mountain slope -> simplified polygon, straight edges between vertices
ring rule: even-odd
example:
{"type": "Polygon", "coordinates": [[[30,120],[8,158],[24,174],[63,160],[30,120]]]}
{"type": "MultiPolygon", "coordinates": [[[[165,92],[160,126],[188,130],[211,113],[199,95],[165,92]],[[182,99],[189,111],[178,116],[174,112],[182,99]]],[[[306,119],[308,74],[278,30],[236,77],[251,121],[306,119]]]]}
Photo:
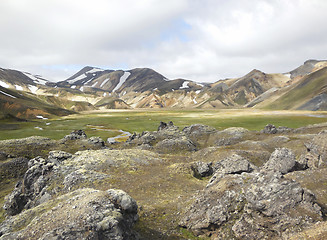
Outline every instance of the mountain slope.
{"type": "Polygon", "coordinates": [[[38,75],[33,75],[29,73],[15,70],[7,69],[0,68],[0,86],[5,87],[3,88],[15,89],[21,91],[25,91],[34,93],[39,92],[40,92],[39,89],[46,88],[48,87],[49,81],[45,79],[38,75]]]}
{"type": "Polygon", "coordinates": [[[41,100],[32,94],[20,92],[19,91],[0,87],[0,111],[3,119],[6,115],[11,115],[20,118],[41,118],[37,116],[41,116],[47,118],[53,115],[60,116],[68,115],[74,113],[73,111],[70,111],[45,102],[41,100]]]}
{"type": "Polygon", "coordinates": [[[325,96],[327,92],[327,66],[306,76],[295,84],[285,93],[277,99],[265,107],[273,109],[295,109],[318,110],[327,110],[326,104],[326,100],[325,96]]]}
{"type": "MultiPolygon", "coordinates": [[[[87,66],[66,80],[56,83],[48,81],[40,76],[9,69],[0,69],[0,79],[2,110],[9,114],[11,110],[14,117],[19,113],[23,116],[29,116],[25,109],[38,109],[46,114],[54,114],[58,109],[58,114],[67,114],[61,110],[74,111],[80,111],[96,109],[127,108],[241,108],[245,107],[258,108],[323,110],[327,109],[326,75],[327,61],[308,60],[301,66],[285,74],[280,73],[270,74],[254,69],[243,77],[221,80],[211,84],[201,84],[190,80],[182,79],[169,80],[163,75],[149,68],[137,68],[129,70],[108,70],[87,66]]],[[[31,118],[37,115],[30,114],[31,118]]]]}
{"type": "Polygon", "coordinates": [[[131,92],[131,91],[138,92],[152,91],[157,89],[166,92],[181,89],[197,89],[202,88],[202,84],[197,84],[190,80],[178,79],[171,81],[159,73],[149,68],[138,68],[124,71],[122,70],[105,70],[87,66],[66,80],[57,83],[57,87],[64,87],[78,89],[85,92],[90,91],[102,91],[119,94],[131,92]]]}

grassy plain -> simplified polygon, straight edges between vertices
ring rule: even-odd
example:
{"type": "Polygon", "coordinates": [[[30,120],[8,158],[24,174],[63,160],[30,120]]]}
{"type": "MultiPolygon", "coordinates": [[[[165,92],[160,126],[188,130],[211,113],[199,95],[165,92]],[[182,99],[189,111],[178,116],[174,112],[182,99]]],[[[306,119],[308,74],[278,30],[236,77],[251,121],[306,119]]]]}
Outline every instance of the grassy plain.
{"type": "Polygon", "coordinates": [[[266,124],[270,123],[279,126],[285,126],[295,128],[312,124],[327,122],[327,112],[295,111],[280,111],[245,109],[213,110],[184,110],[165,110],[141,109],[139,110],[117,110],[97,111],[87,112],[54,119],[45,119],[35,120],[28,122],[12,122],[4,121],[0,122],[0,140],[9,139],[21,138],[35,135],[48,137],[52,139],[60,139],[74,130],[83,129],[89,137],[94,136],[99,136],[105,139],[109,137],[113,137],[120,134],[119,130],[131,132],[153,131],[157,129],[160,121],[166,122],[171,121],[182,129],[183,127],[198,123],[208,125],[220,130],[230,127],[243,127],[252,130],[261,130],[266,124]]]}

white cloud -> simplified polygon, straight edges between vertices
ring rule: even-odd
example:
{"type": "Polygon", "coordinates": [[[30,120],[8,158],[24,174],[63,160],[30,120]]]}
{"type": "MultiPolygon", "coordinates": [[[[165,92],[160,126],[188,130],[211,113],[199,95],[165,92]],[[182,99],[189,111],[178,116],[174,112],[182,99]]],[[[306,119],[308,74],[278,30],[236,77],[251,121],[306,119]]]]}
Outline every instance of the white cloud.
{"type": "Polygon", "coordinates": [[[98,0],[89,1],[83,0],[1,0],[0,5],[0,24],[2,35],[0,39],[0,67],[14,68],[60,80],[69,76],[85,65],[99,66],[113,69],[120,68],[151,67],[169,78],[181,77],[201,81],[215,81],[221,78],[241,76],[255,68],[268,72],[285,72],[293,69],[309,58],[324,59],[327,51],[327,30],[326,23],[327,0],[294,0],[290,1],[274,0],[251,0],[247,1],[237,0],[222,1],[212,0],[98,0]]]}

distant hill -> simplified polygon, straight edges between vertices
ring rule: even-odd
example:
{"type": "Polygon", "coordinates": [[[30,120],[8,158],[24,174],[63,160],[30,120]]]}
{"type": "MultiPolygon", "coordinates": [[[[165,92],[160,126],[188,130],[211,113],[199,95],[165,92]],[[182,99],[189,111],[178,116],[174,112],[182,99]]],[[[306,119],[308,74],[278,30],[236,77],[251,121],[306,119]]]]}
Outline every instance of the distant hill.
{"type": "Polygon", "coordinates": [[[0,102],[3,115],[8,114],[15,117],[34,118],[39,115],[63,115],[86,110],[98,109],[137,108],[258,108],[283,109],[327,110],[327,94],[326,90],[327,80],[327,61],[307,60],[304,64],[289,72],[283,73],[267,73],[254,69],[243,77],[220,80],[214,83],[198,83],[192,80],[180,79],[168,79],[163,75],[150,68],[137,68],[129,70],[107,70],[89,66],[85,67],[67,79],[59,82],[52,82],[41,76],[15,70],[0,68],[0,102]]]}

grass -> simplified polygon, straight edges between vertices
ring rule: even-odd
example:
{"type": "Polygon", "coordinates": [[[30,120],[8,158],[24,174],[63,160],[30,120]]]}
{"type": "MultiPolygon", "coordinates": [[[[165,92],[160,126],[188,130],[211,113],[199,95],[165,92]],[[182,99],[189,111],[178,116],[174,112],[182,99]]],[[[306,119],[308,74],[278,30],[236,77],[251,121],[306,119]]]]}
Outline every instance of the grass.
{"type": "Polygon", "coordinates": [[[141,110],[137,111],[133,110],[119,111],[109,110],[105,112],[91,112],[72,115],[55,119],[45,120],[37,120],[30,122],[1,122],[1,126],[7,126],[0,129],[0,140],[26,137],[35,135],[48,137],[52,139],[60,139],[74,130],[79,129],[83,129],[89,137],[94,136],[99,136],[104,139],[115,136],[119,134],[118,130],[121,129],[125,131],[132,132],[152,131],[157,130],[160,120],[165,122],[172,121],[182,129],[183,127],[198,123],[208,125],[220,130],[230,127],[243,127],[252,130],[261,130],[266,124],[270,123],[279,126],[285,126],[295,128],[312,124],[327,122],[327,112],[293,111],[269,111],[242,109],[232,110],[183,110],[141,110]],[[11,128],[11,124],[16,125],[11,128]]]}

